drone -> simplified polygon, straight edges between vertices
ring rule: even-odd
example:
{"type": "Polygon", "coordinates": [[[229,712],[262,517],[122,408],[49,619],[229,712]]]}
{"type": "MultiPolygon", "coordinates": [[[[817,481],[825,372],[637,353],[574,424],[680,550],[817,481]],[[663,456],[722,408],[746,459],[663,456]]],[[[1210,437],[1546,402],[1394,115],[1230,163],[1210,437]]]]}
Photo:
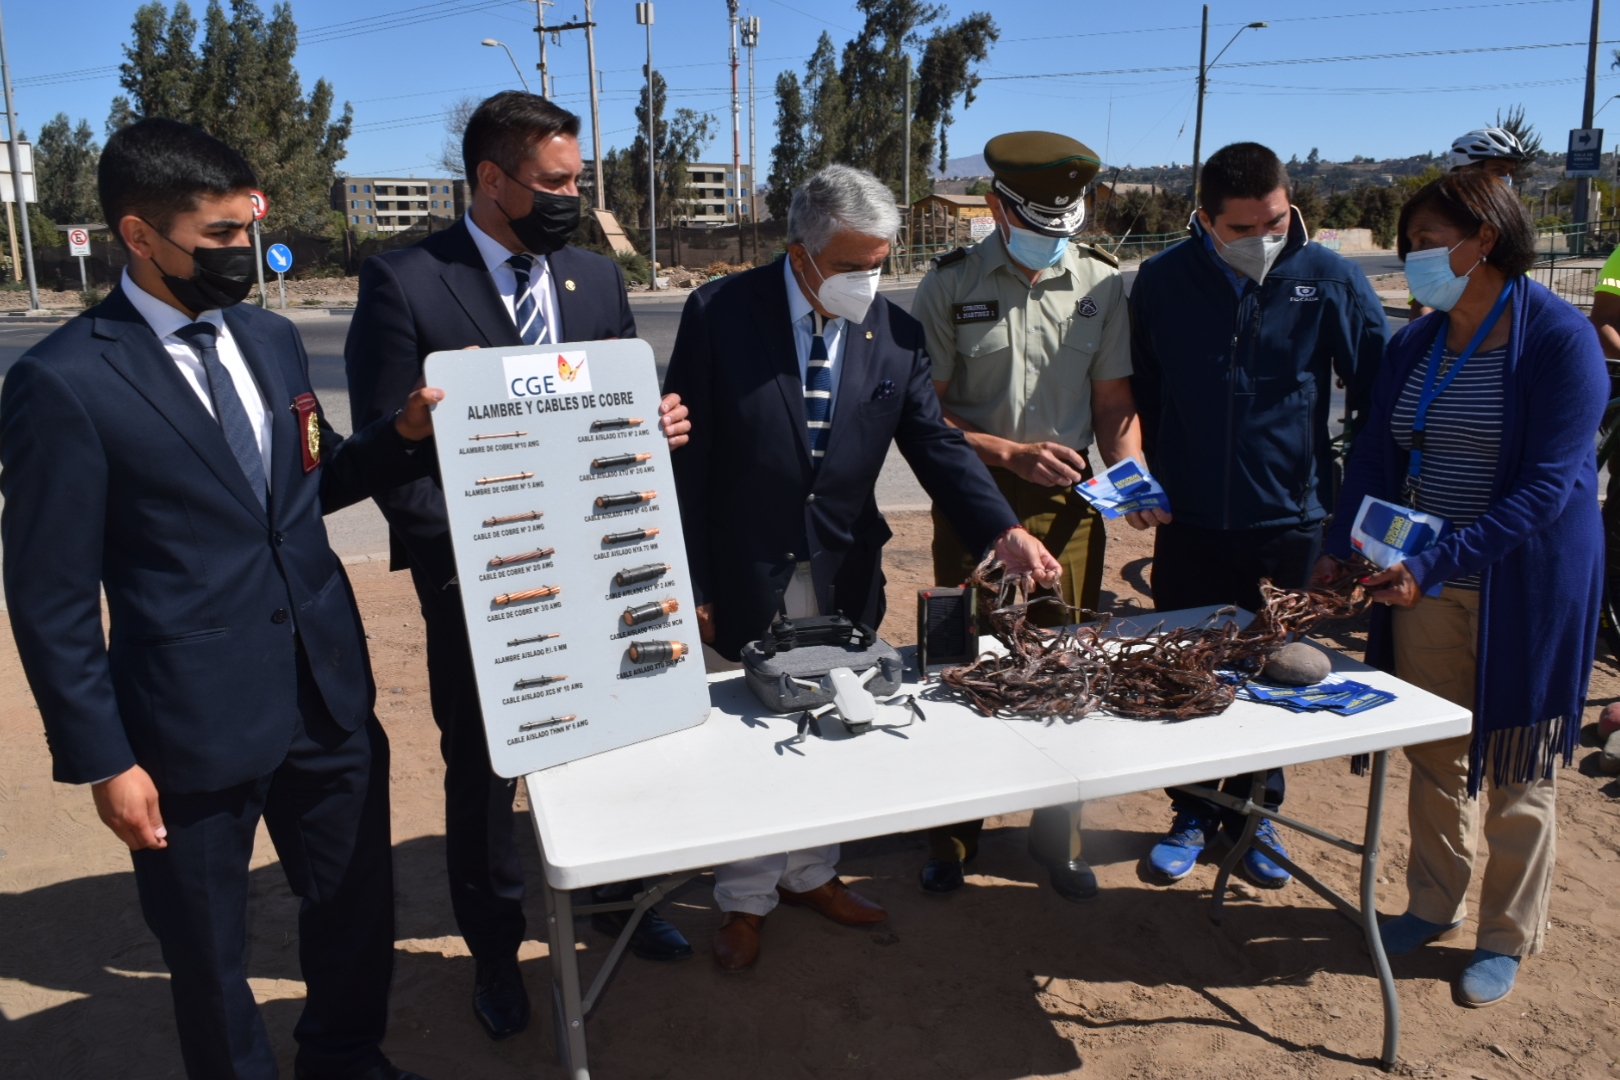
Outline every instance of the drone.
{"type": "Polygon", "coordinates": [[[849,736],[860,735],[872,730],[895,730],[909,726],[916,720],[927,720],[913,694],[896,694],[880,701],[869,692],[866,685],[881,673],[881,666],[875,665],[862,676],[845,667],[834,668],[818,679],[810,681],[789,675],[789,681],[802,689],[833,694],[833,701],[823,706],[802,711],[797,718],[797,735],[787,743],[796,744],[804,742],[809,731],[822,738],[838,738],[837,734],[828,734],[821,724],[822,719],[831,715],[849,736]],[[876,723],[880,706],[890,705],[908,708],[909,714],[904,724],[881,724],[876,723]]]}

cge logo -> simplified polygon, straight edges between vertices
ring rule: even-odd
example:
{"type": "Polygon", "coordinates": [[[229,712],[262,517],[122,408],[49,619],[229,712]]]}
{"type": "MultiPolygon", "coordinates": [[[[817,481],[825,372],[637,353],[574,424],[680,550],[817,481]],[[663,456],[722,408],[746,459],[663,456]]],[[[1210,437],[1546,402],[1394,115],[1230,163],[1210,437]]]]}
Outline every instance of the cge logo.
{"type": "Polygon", "coordinates": [[[589,393],[592,389],[586,351],[512,355],[502,358],[508,397],[514,399],[553,396],[563,394],[589,393]]]}

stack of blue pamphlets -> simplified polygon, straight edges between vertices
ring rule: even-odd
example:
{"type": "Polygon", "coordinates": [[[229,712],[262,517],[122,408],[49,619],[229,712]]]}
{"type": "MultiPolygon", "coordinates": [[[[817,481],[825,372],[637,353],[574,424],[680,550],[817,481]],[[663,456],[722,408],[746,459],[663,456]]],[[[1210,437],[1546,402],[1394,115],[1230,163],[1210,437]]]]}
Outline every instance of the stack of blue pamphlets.
{"type": "Polygon", "coordinates": [[[1392,702],[1397,695],[1331,673],[1326,679],[1314,685],[1301,687],[1274,685],[1251,679],[1238,690],[1238,698],[1281,707],[1298,712],[1325,710],[1344,715],[1351,715],[1392,702]]]}
{"type": "Polygon", "coordinates": [[[1129,457],[1118,462],[1103,473],[1076,485],[1074,490],[1096,508],[1106,518],[1118,518],[1133,512],[1149,509],[1169,510],[1169,502],[1163,488],[1151,475],[1142,463],[1129,457]]]}

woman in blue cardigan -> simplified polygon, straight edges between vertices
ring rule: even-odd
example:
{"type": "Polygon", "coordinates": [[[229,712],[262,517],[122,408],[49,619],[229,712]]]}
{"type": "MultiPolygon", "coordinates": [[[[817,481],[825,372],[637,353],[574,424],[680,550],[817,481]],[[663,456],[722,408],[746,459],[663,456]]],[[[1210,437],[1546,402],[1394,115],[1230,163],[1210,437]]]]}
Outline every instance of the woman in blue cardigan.
{"type": "Polygon", "coordinates": [[[1475,951],[1456,984],[1457,1001],[1473,1008],[1495,1003],[1511,992],[1522,957],[1541,952],[1553,875],[1555,840],[1555,764],[1569,763],[1578,735],[1593,656],[1604,557],[1593,442],[1609,387],[1599,340],[1582,313],[1525,276],[1533,261],[1534,228],[1511,187],[1479,171],[1445,175],[1416,193],[1401,211],[1398,245],[1415,298],[1436,311],[1411,323],[1390,341],[1366,427],[1353,448],[1317,582],[1336,581],[1351,554],[1350,525],[1367,495],[1445,517],[1453,530],[1431,548],[1367,579],[1375,606],[1367,661],[1474,712],[1473,734],[1405,749],[1410,765],[1408,910],[1380,927],[1386,950],[1396,956],[1459,933],[1482,820],[1490,854],[1482,883],[1475,951]]]}

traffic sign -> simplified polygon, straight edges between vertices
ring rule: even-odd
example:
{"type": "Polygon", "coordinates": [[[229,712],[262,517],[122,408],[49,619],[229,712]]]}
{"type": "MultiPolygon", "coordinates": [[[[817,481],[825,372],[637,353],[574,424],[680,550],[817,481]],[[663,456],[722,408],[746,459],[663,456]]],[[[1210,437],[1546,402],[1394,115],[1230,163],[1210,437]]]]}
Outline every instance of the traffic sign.
{"type": "Polygon", "coordinates": [[[267,212],[267,200],[264,194],[257,190],[250,190],[250,196],[253,206],[253,215],[255,221],[261,220],[267,212]]]}
{"type": "Polygon", "coordinates": [[[293,259],[291,251],[283,244],[277,243],[268,248],[265,253],[266,264],[273,271],[279,274],[285,273],[292,267],[293,259]]]}
{"type": "Polygon", "coordinates": [[[1603,129],[1571,129],[1566,159],[1565,176],[1573,178],[1599,176],[1601,171],[1601,152],[1603,129]]]}
{"type": "Polygon", "coordinates": [[[91,255],[88,230],[76,227],[68,230],[67,236],[70,249],[70,256],[78,257],[91,255]]]}

